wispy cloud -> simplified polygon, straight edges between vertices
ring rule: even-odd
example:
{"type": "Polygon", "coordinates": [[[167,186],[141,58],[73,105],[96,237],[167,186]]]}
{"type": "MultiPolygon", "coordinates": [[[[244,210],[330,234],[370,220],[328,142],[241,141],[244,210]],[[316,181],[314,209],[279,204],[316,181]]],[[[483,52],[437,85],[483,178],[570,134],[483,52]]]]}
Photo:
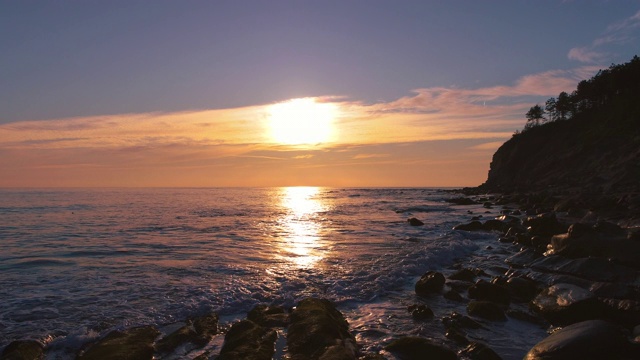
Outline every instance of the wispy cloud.
{"type": "Polygon", "coordinates": [[[593,40],[591,44],[586,46],[580,46],[570,49],[567,56],[570,60],[574,60],[585,63],[598,63],[606,59],[611,56],[610,50],[606,50],[609,45],[625,45],[635,40],[638,36],[638,29],[640,29],[640,10],[633,15],[620,21],[614,23],[608,26],[604,31],[602,35],[593,40]]]}

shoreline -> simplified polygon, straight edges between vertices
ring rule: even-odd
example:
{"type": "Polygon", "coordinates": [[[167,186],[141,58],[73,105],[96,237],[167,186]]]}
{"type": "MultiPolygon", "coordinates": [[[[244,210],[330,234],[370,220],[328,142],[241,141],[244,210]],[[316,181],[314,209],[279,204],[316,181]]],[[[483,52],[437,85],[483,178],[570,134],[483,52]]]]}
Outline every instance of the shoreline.
{"type": "MultiPolygon", "coordinates": [[[[615,317],[626,318],[630,315],[637,316],[639,307],[615,308],[621,301],[629,303],[637,293],[621,294],[622,290],[606,288],[612,281],[598,281],[584,278],[594,276],[590,273],[584,273],[584,268],[578,267],[572,270],[572,265],[580,265],[580,261],[594,257],[565,258],[560,255],[543,256],[540,251],[544,241],[550,241],[553,236],[568,234],[571,229],[565,222],[575,223],[577,218],[562,216],[546,216],[541,207],[533,213],[536,206],[525,209],[510,203],[513,197],[474,195],[465,199],[471,199],[476,206],[480,204],[484,207],[501,207],[506,218],[497,221],[487,218],[479,218],[480,226],[474,231],[489,231],[495,234],[497,240],[491,249],[480,249],[488,256],[499,257],[504,260],[510,259],[502,270],[506,270],[501,279],[497,269],[481,269],[484,263],[481,256],[466,256],[451,268],[443,271],[444,284],[431,293],[419,295],[405,293],[408,306],[404,315],[420,322],[439,324],[430,327],[444,328],[447,332],[435,334],[418,334],[421,340],[414,340],[405,346],[431,347],[432,343],[424,340],[428,338],[445,339],[444,346],[455,353],[461,358],[479,358],[472,351],[490,352],[482,342],[477,340],[487,334],[478,336],[475,332],[488,330],[490,335],[492,326],[497,328],[504,324],[502,320],[488,319],[475,310],[459,311],[457,316],[452,313],[451,308],[466,308],[470,302],[486,302],[500,296],[508,296],[507,306],[504,302],[497,307],[510,320],[514,319],[538,327],[551,325],[550,318],[557,325],[567,326],[584,314],[568,320],[561,316],[560,324],[554,316],[528,311],[529,303],[534,299],[531,284],[535,285],[536,296],[555,284],[567,284],[576,286],[593,294],[588,303],[596,305],[587,312],[597,309],[602,312],[600,317],[616,321],[615,317]],[[538,218],[542,220],[526,223],[534,227],[517,233],[513,231],[510,235],[507,225],[511,228],[525,226],[516,222],[511,216],[519,219],[538,218]],[[525,249],[519,253],[505,251],[505,246],[514,243],[525,249]],[[512,299],[515,291],[520,297],[527,293],[532,299],[526,301],[512,299]],[[483,325],[486,330],[473,330],[473,322],[483,325]],[[551,235],[543,227],[555,227],[557,234],[551,235]],[[598,283],[597,294],[590,289],[598,283]],[[617,300],[617,302],[601,301],[599,298],[617,300]],[[559,260],[551,263],[543,261],[552,258],[559,260]],[[436,314],[430,317],[427,309],[431,309],[436,314]],[[524,281],[509,281],[509,279],[527,279],[524,281]]],[[[224,347],[225,338],[232,329],[218,329],[217,316],[215,335],[210,331],[204,335],[194,330],[194,323],[199,319],[188,319],[181,323],[175,323],[176,330],[169,327],[161,329],[164,335],[160,336],[157,329],[147,329],[147,340],[135,339],[139,343],[144,342],[147,349],[160,358],[172,358],[173,355],[159,354],[158,347],[166,348],[167,337],[175,339],[178,344],[173,350],[182,351],[192,348],[189,352],[178,357],[184,358],[214,359],[216,354],[224,347]],[[203,347],[192,346],[203,343],[202,337],[211,336],[203,347]]],[[[286,330],[290,315],[289,309],[267,309],[266,317],[270,319],[260,327],[270,328],[276,332],[274,349],[283,353],[286,330]],[[278,320],[271,319],[275,316],[278,320]]],[[[393,346],[374,352],[354,352],[354,358],[373,359],[392,359],[402,352],[402,346],[393,346]]],[[[629,288],[637,290],[638,269],[631,269],[631,275],[612,274],[620,278],[634,278],[629,283],[629,288]]],[[[601,222],[601,232],[615,235],[620,230],[601,222]]],[[[627,339],[635,324],[623,324],[627,332],[627,339]]],[[[37,345],[31,342],[31,347],[40,348],[43,354],[46,350],[41,344],[37,345]]],[[[587,265],[606,265],[610,262],[592,262],[587,265]]],[[[470,223],[481,213],[469,214],[470,223]]],[[[252,331],[264,332],[263,336],[270,333],[251,327],[252,331]]],[[[94,344],[103,343],[109,334],[94,344]]],[[[406,337],[400,333],[396,340],[406,337]]],[[[133,328],[124,330],[123,333],[137,329],[133,328]]],[[[231,328],[240,323],[247,324],[241,321],[233,324],[231,328]]],[[[604,268],[604,270],[615,270],[619,268],[604,268]]],[[[439,341],[436,346],[443,346],[443,342],[439,341]]],[[[10,345],[3,351],[12,350],[10,345]]],[[[609,280],[606,276],[598,280],[609,280]]],[[[489,313],[495,310],[495,306],[488,305],[493,309],[489,313]]],[[[247,351],[255,349],[251,346],[247,351]]],[[[584,227],[583,231],[590,232],[584,227]]],[[[591,227],[599,224],[595,222],[591,227]]]]}

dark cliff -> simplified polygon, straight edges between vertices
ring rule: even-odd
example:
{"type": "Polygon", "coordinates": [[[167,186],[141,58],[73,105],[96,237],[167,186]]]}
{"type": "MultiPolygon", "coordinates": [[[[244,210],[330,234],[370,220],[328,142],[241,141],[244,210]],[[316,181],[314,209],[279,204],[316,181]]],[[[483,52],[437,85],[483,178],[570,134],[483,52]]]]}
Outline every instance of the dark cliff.
{"type": "Polygon", "coordinates": [[[545,193],[553,195],[572,196],[595,199],[607,198],[609,202],[624,203],[626,209],[633,202],[637,206],[640,189],[640,59],[636,56],[631,62],[621,65],[612,65],[609,69],[599,72],[594,78],[580,82],[576,91],[571,94],[562,93],[568,102],[569,114],[548,113],[550,120],[540,126],[534,122],[502,145],[493,156],[487,181],[476,189],[483,192],[518,193],[545,193]]]}

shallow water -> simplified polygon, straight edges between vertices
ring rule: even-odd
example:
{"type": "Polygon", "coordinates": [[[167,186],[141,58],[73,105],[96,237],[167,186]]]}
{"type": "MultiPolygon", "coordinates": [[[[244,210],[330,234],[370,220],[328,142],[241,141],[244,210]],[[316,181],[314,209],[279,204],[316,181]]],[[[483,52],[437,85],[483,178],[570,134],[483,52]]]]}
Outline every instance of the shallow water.
{"type": "MultiPolygon", "coordinates": [[[[446,342],[440,322],[415,323],[407,314],[406,306],[421,301],[412,294],[414,281],[427,270],[453,271],[449,268],[458,261],[502,264],[502,257],[483,250],[488,244],[507,253],[512,245],[497,244],[495,234],[452,231],[452,226],[469,220],[468,210],[490,217],[481,206],[453,206],[443,200],[456,195],[436,189],[348,189],[295,187],[285,188],[6,190],[0,192],[0,348],[15,339],[35,338],[47,343],[61,359],[77,350],[82,344],[112,329],[143,324],[165,325],[211,310],[219,312],[227,322],[242,316],[258,303],[292,306],[303,297],[318,296],[332,299],[347,317],[363,349],[377,351],[393,336],[415,334],[446,342]],[[412,227],[405,220],[417,216],[426,226],[412,227]]],[[[505,358],[521,358],[545,331],[511,320],[469,336],[489,344],[505,358]]],[[[464,308],[438,298],[429,303],[440,317],[450,310],[464,312],[464,308]]]]}

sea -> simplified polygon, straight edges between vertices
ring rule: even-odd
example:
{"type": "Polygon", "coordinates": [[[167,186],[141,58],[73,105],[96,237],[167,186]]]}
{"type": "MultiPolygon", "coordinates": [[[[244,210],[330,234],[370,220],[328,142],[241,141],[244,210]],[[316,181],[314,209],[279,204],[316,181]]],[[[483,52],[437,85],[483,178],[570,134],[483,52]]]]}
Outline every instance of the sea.
{"type": "MultiPolygon", "coordinates": [[[[384,352],[384,346],[399,336],[423,336],[458,350],[462,347],[445,337],[441,318],[455,311],[466,315],[465,305],[441,298],[421,299],[414,294],[414,284],[423,273],[432,269],[449,275],[461,266],[482,268],[490,276],[501,275],[507,268],[503,258],[519,250],[516,245],[497,242],[497,233],[452,231],[452,227],[477,215],[487,219],[499,215],[500,208],[487,209],[481,205],[461,206],[446,201],[460,195],[448,189],[422,188],[356,188],[286,187],[278,188],[208,188],[0,189],[0,349],[16,339],[35,339],[48,346],[47,359],[72,359],[80,348],[111,331],[141,325],[155,325],[162,329],[212,311],[218,312],[222,331],[260,303],[290,307],[309,296],[331,299],[344,315],[363,352],[381,352],[392,359],[393,355],[384,352]],[[414,304],[428,304],[436,315],[433,320],[414,321],[406,308],[414,304]],[[425,226],[410,226],[406,219],[419,218],[425,226]]],[[[490,345],[503,359],[519,359],[548,332],[545,327],[511,319],[505,322],[482,322],[484,328],[468,331],[467,338],[490,345]]],[[[221,334],[206,349],[215,355],[224,340],[221,334]]],[[[274,360],[283,358],[283,341],[278,341],[274,360]]],[[[199,353],[195,352],[177,358],[191,358],[199,353]]]]}

